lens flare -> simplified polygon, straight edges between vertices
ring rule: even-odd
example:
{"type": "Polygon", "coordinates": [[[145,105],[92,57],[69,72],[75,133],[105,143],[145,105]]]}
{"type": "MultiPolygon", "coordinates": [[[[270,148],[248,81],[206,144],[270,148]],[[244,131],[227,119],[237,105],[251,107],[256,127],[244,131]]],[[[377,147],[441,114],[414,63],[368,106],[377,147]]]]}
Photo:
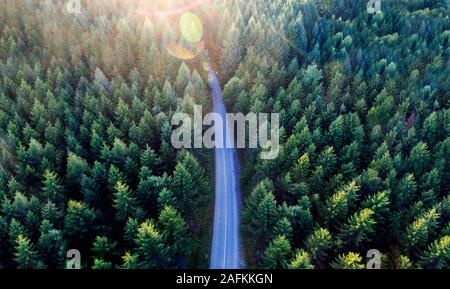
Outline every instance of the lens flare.
{"type": "Polygon", "coordinates": [[[145,12],[141,12],[139,13],[148,16],[162,17],[171,16],[184,13],[185,12],[192,10],[207,0],[198,0],[185,5],[183,5],[173,9],[169,9],[165,10],[155,9],[145,12]]]}
{"type": "Polygon", "coordinates": [[[203,42],[199,42],[194,49],[190,49],[183,46],[177,43],[170,43],[165,45],[167,51],[171,56],[184,60],[189,60],[193,59],[199,55],[203,50],[204,48],[204,44],[203,42]]]}
{"type": "Polygon", "coordinates": [[[188,12],[186,13],[185,13],[181,16],[179,24],[181,33],[184,38],[188,41],[192,43],[196,43],[200,41],[202,39],[203,35],[203,25],[199,17],[192,13],[188,12]]]}

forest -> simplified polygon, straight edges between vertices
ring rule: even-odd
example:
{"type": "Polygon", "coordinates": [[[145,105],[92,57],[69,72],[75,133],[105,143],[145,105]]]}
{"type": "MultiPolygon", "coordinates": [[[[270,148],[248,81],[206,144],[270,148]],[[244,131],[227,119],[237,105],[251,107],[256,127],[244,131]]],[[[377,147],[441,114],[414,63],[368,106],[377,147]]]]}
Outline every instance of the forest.
{"type": "Polygon", "coordinates": [[[217,70],[228,111],[239,113],[277,112],[280,116],[280,154],[275,160],[260,159],[260,149],[240,149],[242,201],[241,225],[243,254],[247,268],[320,269],[366,269],[368,250],[375,249],[381,253],[381,267],[392,269],[449,269],[450,263],[450,9],[448,0],[382,0],[381,13],[367,13],[367,0],[172,0],[168,1],[120,0],[80,0],[80,11],[73,13],[65,6],[69,0],[0,0],[0,269],[66,269],[68,249],[79,249],[82,269],[207,268],[210,256],[214,194],[214,150],[205,149],[175,150],[171,144],[171,117],[178,112],[192,113],[194,105],[212,106],[205,63],[217,70]],[[202,20],[201,40],[185,36],[179,21],[188,10],[202,20]]]}

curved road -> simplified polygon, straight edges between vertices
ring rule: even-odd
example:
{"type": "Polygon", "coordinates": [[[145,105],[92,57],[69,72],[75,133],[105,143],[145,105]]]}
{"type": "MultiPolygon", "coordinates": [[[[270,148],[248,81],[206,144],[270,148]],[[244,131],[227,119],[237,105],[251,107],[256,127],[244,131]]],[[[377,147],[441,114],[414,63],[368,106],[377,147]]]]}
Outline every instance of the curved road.
{"type": "MultiPolygon", "coordinates": [[[[240,199],[239,176],[239,169],[237,157],[235,149],[227,148],[215,148],[215,206],[213,236],[211,254],[210,269],[237,269],[243,267],[241,255],[240,230],[240,199]]],[[[208,81],[212,90],[213,102],[213,112],[220,114],[223,121],[223,128],[216,127],[215,135],[222,134],[224,144],[226,144],[228,139],[228,125],[226,122],[226,110],[222,100],[222,91],[218,80],[213,70],[208,67],[208,81]]]]}

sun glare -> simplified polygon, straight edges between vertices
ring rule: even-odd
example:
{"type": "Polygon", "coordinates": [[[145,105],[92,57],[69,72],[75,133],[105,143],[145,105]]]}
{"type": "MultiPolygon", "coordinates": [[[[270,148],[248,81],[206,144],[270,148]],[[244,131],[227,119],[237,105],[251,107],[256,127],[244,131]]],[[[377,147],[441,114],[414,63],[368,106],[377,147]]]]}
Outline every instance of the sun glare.
{"type": "Polygon", "coordinates": [[[188,12],[185,12],[181,17],[179,23],[181,33],[184,38],[188,41],[192,43],[196,43],[200,41],[202,39],[203,35],[203,25],[199,17],[192,13],[188,12]]]}
{"type": "Polygon", "coordinates": [[[161,17],[177,15],[180,15],[196,8],[201,4],[208,0],[167,0],[165,1],[154,0],[150,1],[144,1],[146,5],[151,8],[145,12],[148,16],[161,17]]]}

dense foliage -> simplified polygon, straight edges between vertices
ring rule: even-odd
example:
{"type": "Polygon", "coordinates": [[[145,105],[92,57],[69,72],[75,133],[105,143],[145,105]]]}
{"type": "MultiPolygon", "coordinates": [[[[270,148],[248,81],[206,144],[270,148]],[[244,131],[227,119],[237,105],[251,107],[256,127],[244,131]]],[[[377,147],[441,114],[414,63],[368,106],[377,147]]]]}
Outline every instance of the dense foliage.
{"type": "Polygon", "coordinates": [[[7,268],[64,268],[68,249],[74,248],[81,251],[82,268],[162,268],[207,266],[210,229],[212,188],[205,168],[211,166],[209,152],[195,151],[175,151],[170,144],[172,113],[190,108],[189,103],[209,103],[206,84],[192,62],[191,67],[170,55],[157,43],[171,31],[136,14],[122,1],[91,1],[82,5],[86,9],[79,15],[69,15],[61,1],[14,1],[0,1],[0,132],[1,150],[0,185],[0,266],[7,268]]]}
{"type": "Polygon", "coordinates": [[[391,268],[448,268],[450,264],[449,224],[450,178],[450,32],[449,9],[444,1],[382,1],[382,14],[368,14],[365,1],[274,1],[269,5],[255,5],[239,37],[243,50],[237,71],[223,89],[229,108],[235,111],[279,111],[282,127],[282,143],[279,157],[273,161],[260,159],[254,150],[243,153],[243,184],[247,195],[243,210],[243,227],[247,258],[252,266],[270,268],[365,268],[367,250],[376,249],[381,252],[381,266],[391,268]],[[271,29],[280,32],[289,39],[288,48],[281,48],[278,41],[271,39],[271,34],[261,32],[268,23],[271,29]]]}
{"type": "Polygon", "coordinates": [[[190,46],[178,35],[178,15],[158,18],[135,12],[149,8],[137,0],[82,1],[82,13],[73,15],[65,10],[64,1],[39,0],[0,0],[0,268],[64,268],[68,249],[80,249],[83,268],[163,268],[208,266],[213,198],[213,155],[211,150],[174,150],[170,144],[172,115],[179,111],[190,113],[194,103],[210,107],[210,98],[202,62],[208,62],[217,69],[224,86],[224,100],[229,110],[237,112],[279,112],[281,122],[281,150],[276,160],[260,160],[258,149],[241,150],[243,204],[242,227],[246,263],[250,268],[365,268],[367,250],[378,249],[382,254],[382,266],[392,268],[450,268],[450,31],[449,10],[446,0],[384,0],[381,14],[367,14],[366,0],[318,1],[282,0],[222,0],[206,1],[193,9],[203,21],[205,33],[198,55],[174,49],[178,45],[190,46]]]}

